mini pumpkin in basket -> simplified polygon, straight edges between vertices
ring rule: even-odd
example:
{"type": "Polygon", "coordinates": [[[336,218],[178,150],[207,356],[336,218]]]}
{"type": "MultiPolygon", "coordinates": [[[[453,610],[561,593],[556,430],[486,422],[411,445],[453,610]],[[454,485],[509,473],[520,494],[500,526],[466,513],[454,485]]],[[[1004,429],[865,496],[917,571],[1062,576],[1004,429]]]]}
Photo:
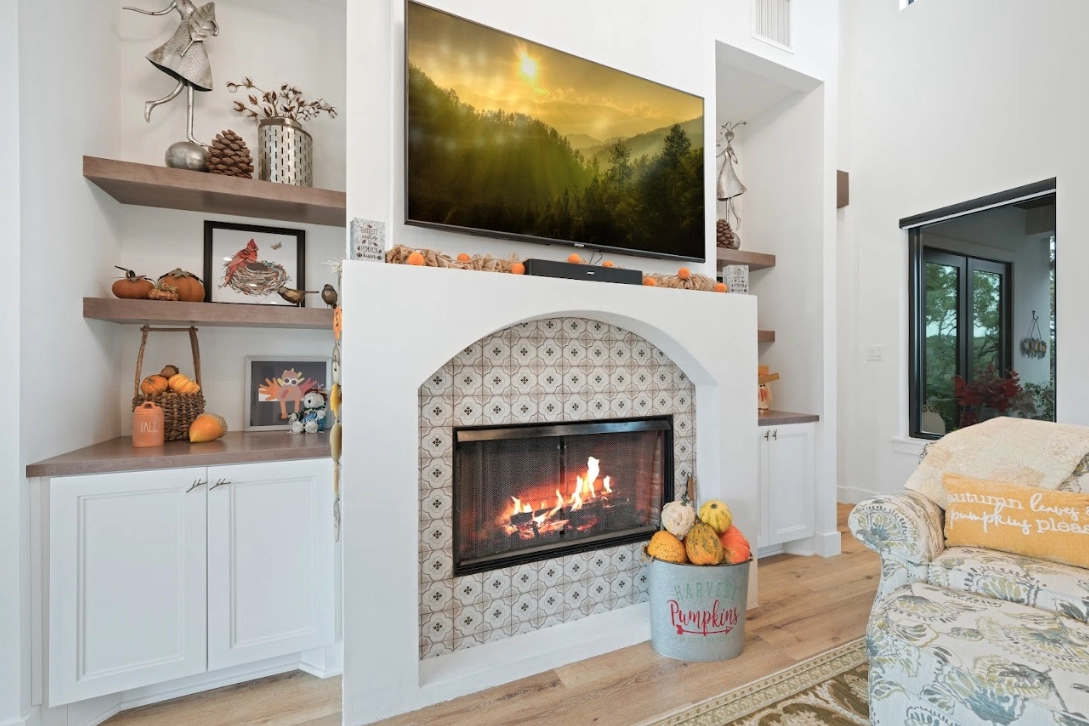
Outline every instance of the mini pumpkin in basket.
{"type": "Polygon", "coordinates": [[[162,408],[164,416],[164,437],[166,441],[188,440],[190,427],[195,419],[204,412],[205,402],[201,389],[201,374],[199,349],[195,327],[183,328],[153,328],[145,325],[141,328],[142,338],[137,360],[133,409],[148,401],[154,402],[162,408]],[[142,378],[142,366],[149,332],[188,332],[194,361],[194,380],[183,375],[176,366],[168,365],[159,373],[142,378]]]}

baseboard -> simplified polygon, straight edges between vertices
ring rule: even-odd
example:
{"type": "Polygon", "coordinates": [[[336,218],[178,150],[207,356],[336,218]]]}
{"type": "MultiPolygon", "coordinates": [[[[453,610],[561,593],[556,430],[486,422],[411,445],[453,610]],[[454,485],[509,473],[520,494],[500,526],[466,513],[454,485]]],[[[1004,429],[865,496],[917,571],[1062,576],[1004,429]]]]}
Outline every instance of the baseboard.
{"type": "Polygon", "coordinates": [[[121,694],[121,710],[126,710],[227,686],[296,670],[303,669],[299,654],[287,656],[229,668],[130,690],[121,694]]]}
{"type": "Polygon", "coordinates": [[[785,553],[782,543],[776,545],[771,545],[758,549],[757,554],[757,560],[785,553]]]}
{"type": "Polygon", "coordinates": [[[842,503],[856,504],[878,495],[878,493],[856,487],[842,486],[837,486],[837,502],[842,503]]]}
{"type": "Polygon", "coordinates": [[[342,675],[343,671],[343,643],[337,643],[331,646],[301,653],[301,660],[299,666],[299,670],[322,679],[342,675]]]}
{"type": "Polygon", "coordinates": [[[842,534],[838,531],[826,533],[817,533],[812,537],[814,552],[816,555],[826,558],[840,555],[842,551],[842,534]]]}
{"type": "Polygon", "coordinates": [[[40,712],[39,707],[35,706],[29,713],[20,718],[3,722],[0,726],[41,726],[40,712]]]}

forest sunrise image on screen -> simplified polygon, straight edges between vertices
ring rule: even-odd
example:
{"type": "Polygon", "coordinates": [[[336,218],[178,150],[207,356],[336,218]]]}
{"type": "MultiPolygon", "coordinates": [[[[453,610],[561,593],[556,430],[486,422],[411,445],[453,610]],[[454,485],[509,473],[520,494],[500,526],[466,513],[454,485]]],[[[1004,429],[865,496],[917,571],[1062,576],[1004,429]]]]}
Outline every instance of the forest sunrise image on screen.
{"type": "Polygon", "coordinates": [[[637,254],[703,259],[705,255],[704,99],[414,3],[408,2],[406,15],[407,77],[406,222],[490,235],[630,250],[637,254]]]}

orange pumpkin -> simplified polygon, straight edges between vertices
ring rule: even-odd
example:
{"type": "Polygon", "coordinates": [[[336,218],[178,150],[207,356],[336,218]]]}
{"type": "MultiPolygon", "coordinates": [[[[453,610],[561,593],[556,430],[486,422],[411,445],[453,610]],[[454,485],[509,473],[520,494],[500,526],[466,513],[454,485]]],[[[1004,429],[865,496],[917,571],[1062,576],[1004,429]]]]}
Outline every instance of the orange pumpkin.
{"type": "Polygon", "coordinates": [[[469,254],[463,252],[463,253],[458,254],[457,259],[460,262],[468,262],[472,259],[469,254]]]}
{"type": "Polygon", "coordinates": [[[728,289],[725,283],[721,282],[715,283],[714,290],[715,292],[724,293],[728,292],[728,289]]]}
{"type": "Polygon", "coordinates": [[[176,288],[178,300],[186,302],[202,302],[205,298],[205,289],[201,280],[191,273],[177,268],[159,278],[160,284],[176,288]]]}
{"type": "Polygon", "coordinates": [[[165,392],[168,387],[168,381],[163,375],[153,374],[143,379],[139,385],[140,392],[146,396],[151,396],[156,394],[165,392]]]}
{"type": "Polygon", "coordinates": [[[703,565],[715,565],[721,563],[723,558],[723,548],[718,536],[710,525],[698,521],[689,531],[684,540],[685,547],[688,558],[692,564],[703,565]]]}
{"type": "Polygon", "coordinates": [[[525,265],[520,262],[513,262],[511,268],[511,273],[517,275],[523,275],[525,272],[525,265]]]}
{"type": "Polygon", "coordinates": [[[182,394],[196,394],[202,389],[197,383],[186,376],[179,373],[168,379],[168,387],[172,392],[182,394]]]}
{"type": "Polygon", "coordinates": [[[225,420],[221,416],[211,413],[202,413],[194,420],[189,429],[189,440],[193,443],[199,443],[212,441],[221,437],[227,432],[227,425],[225,420]]]}
{"type": "Polygon", "coordinates": [[[577,253],[573,253],[568,257],[567,262],[572,263],[578,264],[582,263],[582,259],[577,253]]]}
{"type": "Polygon", "coordinates": [[[653,278],[648,276],[643,278],[643,286],[657,286],[657,281],[653,278]]]}
{"type": "Polygon", "coordinates": [[[605,260],[602,264],[602,266],[607,268],[611,268],[615,267],[614,263],[613,262],[609,260],[605,260]]]}
{"type": "Polygon", "coordinates": [[[125,272],[125,277],[114,282],[111,288],[113,294],[117,297],[123,299],[147,299],[149,292],[154,289],[155,284],[144,276],[137,276],[133,270],[128,270],[124,268],[115,266],[118,269],[125,272]]]}
{"type": "Polygon", "coordinates": [[[689,562],[683,542],[668,531],[662,530],[654,533],[646,548],[646,554],[651,557],[668,562],[683,564],[689,562]]]}
{"type": "Polygon", "coordinates": [[[691,273],[689,269],[685,267],[681,267],[678,271],[677,275],[681,280],[687,280],[691,278],[691,273]]]}

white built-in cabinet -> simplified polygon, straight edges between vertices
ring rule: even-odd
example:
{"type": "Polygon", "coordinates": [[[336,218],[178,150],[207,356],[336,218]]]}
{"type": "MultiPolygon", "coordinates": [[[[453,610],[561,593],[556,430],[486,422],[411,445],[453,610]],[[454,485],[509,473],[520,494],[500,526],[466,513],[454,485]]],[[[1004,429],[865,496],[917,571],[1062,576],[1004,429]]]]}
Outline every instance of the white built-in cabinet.
{"type": "Polygon", "coordinates": [[[811,423],[769,426],[759,428],[759,482],[761,517],[758,547],[762,549],[811,536],[814,532],[814,506],[815,468],[814,451],[815,425],[811,423]]]}
{"type": "Polygon", "coordinates": [[[332,463],[327,459],[306,460],[59,477],[48,480],[47,693],[50,707],[332,644],[335,636],[334,547],[332,524],[332,463]]]}

